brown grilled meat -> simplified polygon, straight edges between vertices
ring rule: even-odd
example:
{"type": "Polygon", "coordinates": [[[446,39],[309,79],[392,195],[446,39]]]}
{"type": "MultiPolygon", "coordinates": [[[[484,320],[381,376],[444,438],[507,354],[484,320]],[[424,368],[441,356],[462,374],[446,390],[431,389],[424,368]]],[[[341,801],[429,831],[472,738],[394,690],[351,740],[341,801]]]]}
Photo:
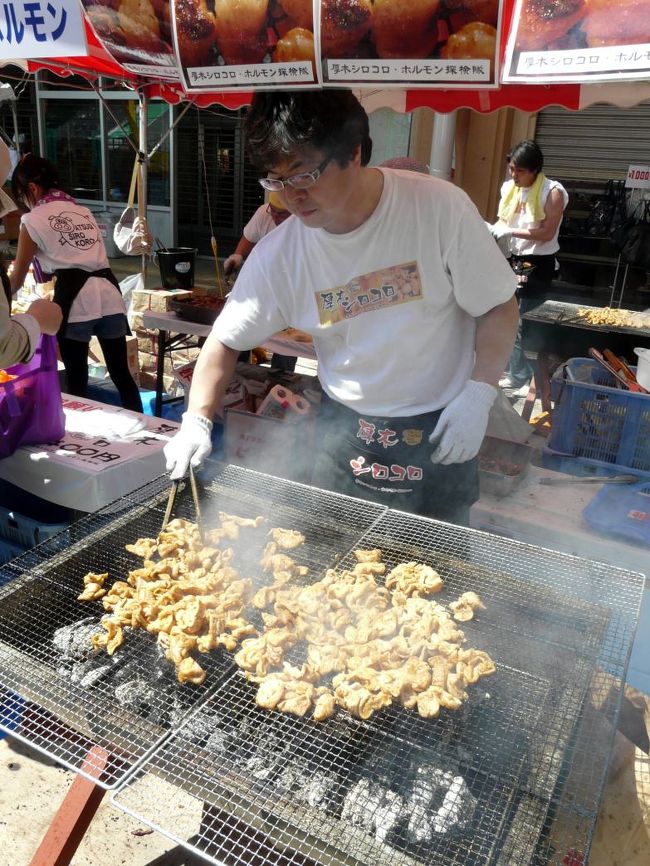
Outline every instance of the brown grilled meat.
{"type": "Polygon", "coordinates": [[[588,47],[599,47],[611,45],[642,44],[650,42],[650,0],[590,0],[585,0],[587,14],[582,25],[588,47]]]}
{"type": "Polygon", "coordinates": [[[539,50],[546,49],[563,36],[585,16],[587,9],[587,3],[583,0],[526,0],[523,6],[518,29],[516,47],[521,50],[539,50]]]}

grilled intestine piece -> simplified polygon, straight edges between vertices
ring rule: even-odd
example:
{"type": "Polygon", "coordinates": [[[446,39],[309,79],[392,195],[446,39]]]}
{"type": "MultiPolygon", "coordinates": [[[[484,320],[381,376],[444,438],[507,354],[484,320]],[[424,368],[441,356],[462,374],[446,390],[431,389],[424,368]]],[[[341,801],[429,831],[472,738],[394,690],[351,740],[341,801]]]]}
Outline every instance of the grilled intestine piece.
{"type": "Polygon", "coordinates": [[[354,552],[355,557],[358,563],[371,562],[377,563],[382,562],[383,554],[382,550],[378,548],[373,549],[355,549],[354,552]]]}
{"type": "Polygon", "coordinates": [[[438,572],[429,566],[413,561],[397,565],[388,575],[386,581],[386,587],[391,590],[397,590],[407,596],[417,595],[417,596],[433,594],[439,592],[443,586],[443,582],[438,572]]]}
{"type": "Polygon", "coordinates": [[[104,588],[104,583],[110,574],[106,573],[97,574],[89,571],[83,578],[84,585],[84,589],[81,594],[77,597],[77,601],[87,601],[101,599],[108,592],[104,588]]]}
{"type": "Polygon", "coordinates": [[[641,44],[650,43],[650,0],[618,0],[614,3],[609,0],[585,0],[586,14],[581,28],[585,34],[587,44],[590,48],[614,45],[641,44]]]}
{"type": "Polygon", "coordinates": [[[277,547],[282,550],[294,549],[305,543],[305,535],[297,530],[278,528],[273,528],[268,533],[272,541],[276,543],[277,547]]]}
{"type": "Polygon", "coordinates": [[[268,0],[214,0],[217,39],[219,50],[227,64],[261,63],[267,51],[266,28],[268,9],[268,0]]]}
{"type": "Polygon", "coordinates": [[[431,54],[438,41],[438,25],[437,18],[441,0],[374,0],[373,9],[373,36],[379,58],[424,58],[431,54]]]}
{"type": "Polygon", "coordinates": [[[321,49],[323,58],[341,59],[355,57],[361,42],[371,32],[373,8],[371,0],[321,0],[321,49]]]}
{"type": "Polygon", "coordinates": [[[517,33],[516,48],[523,51],[545,50],[552,46],[556,41],[560,39],[585,16],[587,9],[586,0],[525,0],[522,7],[517,33]]]}
{"type": "Polygon", "coordinates": [[[456,600],[450,603],[449,607],[452,612],[454,619],[460,622],[468,621],[473,619],[475,610],[480,609],[485,609],[485,606],[477,594],[473,591],[469,591],[464,593],[456,600]]]}

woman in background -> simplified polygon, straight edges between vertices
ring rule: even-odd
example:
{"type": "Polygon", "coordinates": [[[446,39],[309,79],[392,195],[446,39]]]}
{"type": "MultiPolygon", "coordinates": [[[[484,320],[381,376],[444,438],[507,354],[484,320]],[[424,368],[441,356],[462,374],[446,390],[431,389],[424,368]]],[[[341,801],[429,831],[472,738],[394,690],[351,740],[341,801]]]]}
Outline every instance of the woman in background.
{"type": "Polygon", "coordinates": [[[42,271],[55,275],[54,301],[61,307],[63,318],[57,336],[67,381],[66,392],[77,396],[86,397],[88,381],[88,353],[91,336],[97,336],[106,362],[108,372],[118,392],[124,408],[142,412],[142,404],[138,388],[129,370],[127,358],[126,335],[130,333],[124,303],[117,280],[110,268],[102,237],[93,214],[60,188],[56,167],[47,160],[28,153],[21,161],[12,174],[12,193],[17,203],[29,211],[22,216],[14,267],[10,278],[12,294],[22,286],[32,260],[36,260],[42,271]]]}

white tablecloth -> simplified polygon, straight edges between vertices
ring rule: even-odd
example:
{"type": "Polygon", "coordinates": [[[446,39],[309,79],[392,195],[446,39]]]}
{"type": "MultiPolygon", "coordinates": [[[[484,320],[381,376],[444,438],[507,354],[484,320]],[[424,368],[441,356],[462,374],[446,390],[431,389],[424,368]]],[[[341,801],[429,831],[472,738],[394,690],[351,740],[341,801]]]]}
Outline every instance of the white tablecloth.
{"type": "Polygon", "coordinates": [[[129,411],[121,408],[63,394],[63,402],[66,419],[66,433],[60,441],[54,444],[22,446],[11,456],[0,460],[0,478],[50,502],[83,512],[92,512],[129,493],[166,471],[162,450],[168,438],[174,434],[180,425],[174,422],[129,411]]]}

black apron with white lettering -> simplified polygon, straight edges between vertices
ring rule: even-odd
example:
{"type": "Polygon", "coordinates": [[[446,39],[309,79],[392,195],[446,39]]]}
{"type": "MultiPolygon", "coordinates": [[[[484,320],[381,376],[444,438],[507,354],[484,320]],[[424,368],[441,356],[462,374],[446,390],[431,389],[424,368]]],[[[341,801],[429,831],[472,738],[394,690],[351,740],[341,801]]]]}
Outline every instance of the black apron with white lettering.
{"type": "Polygon", "coordinates": [[[459,524],[467,524],[470,506],[478,497],[478,459],[450,465],[433,464],[430,459],[433,448],[428,441],[442,410],[409,417],[385,417],[360,414],[324,396],[318,423],[318,450],[312,480],[316,486],[379,503],[389,507],[459,524]]]}

